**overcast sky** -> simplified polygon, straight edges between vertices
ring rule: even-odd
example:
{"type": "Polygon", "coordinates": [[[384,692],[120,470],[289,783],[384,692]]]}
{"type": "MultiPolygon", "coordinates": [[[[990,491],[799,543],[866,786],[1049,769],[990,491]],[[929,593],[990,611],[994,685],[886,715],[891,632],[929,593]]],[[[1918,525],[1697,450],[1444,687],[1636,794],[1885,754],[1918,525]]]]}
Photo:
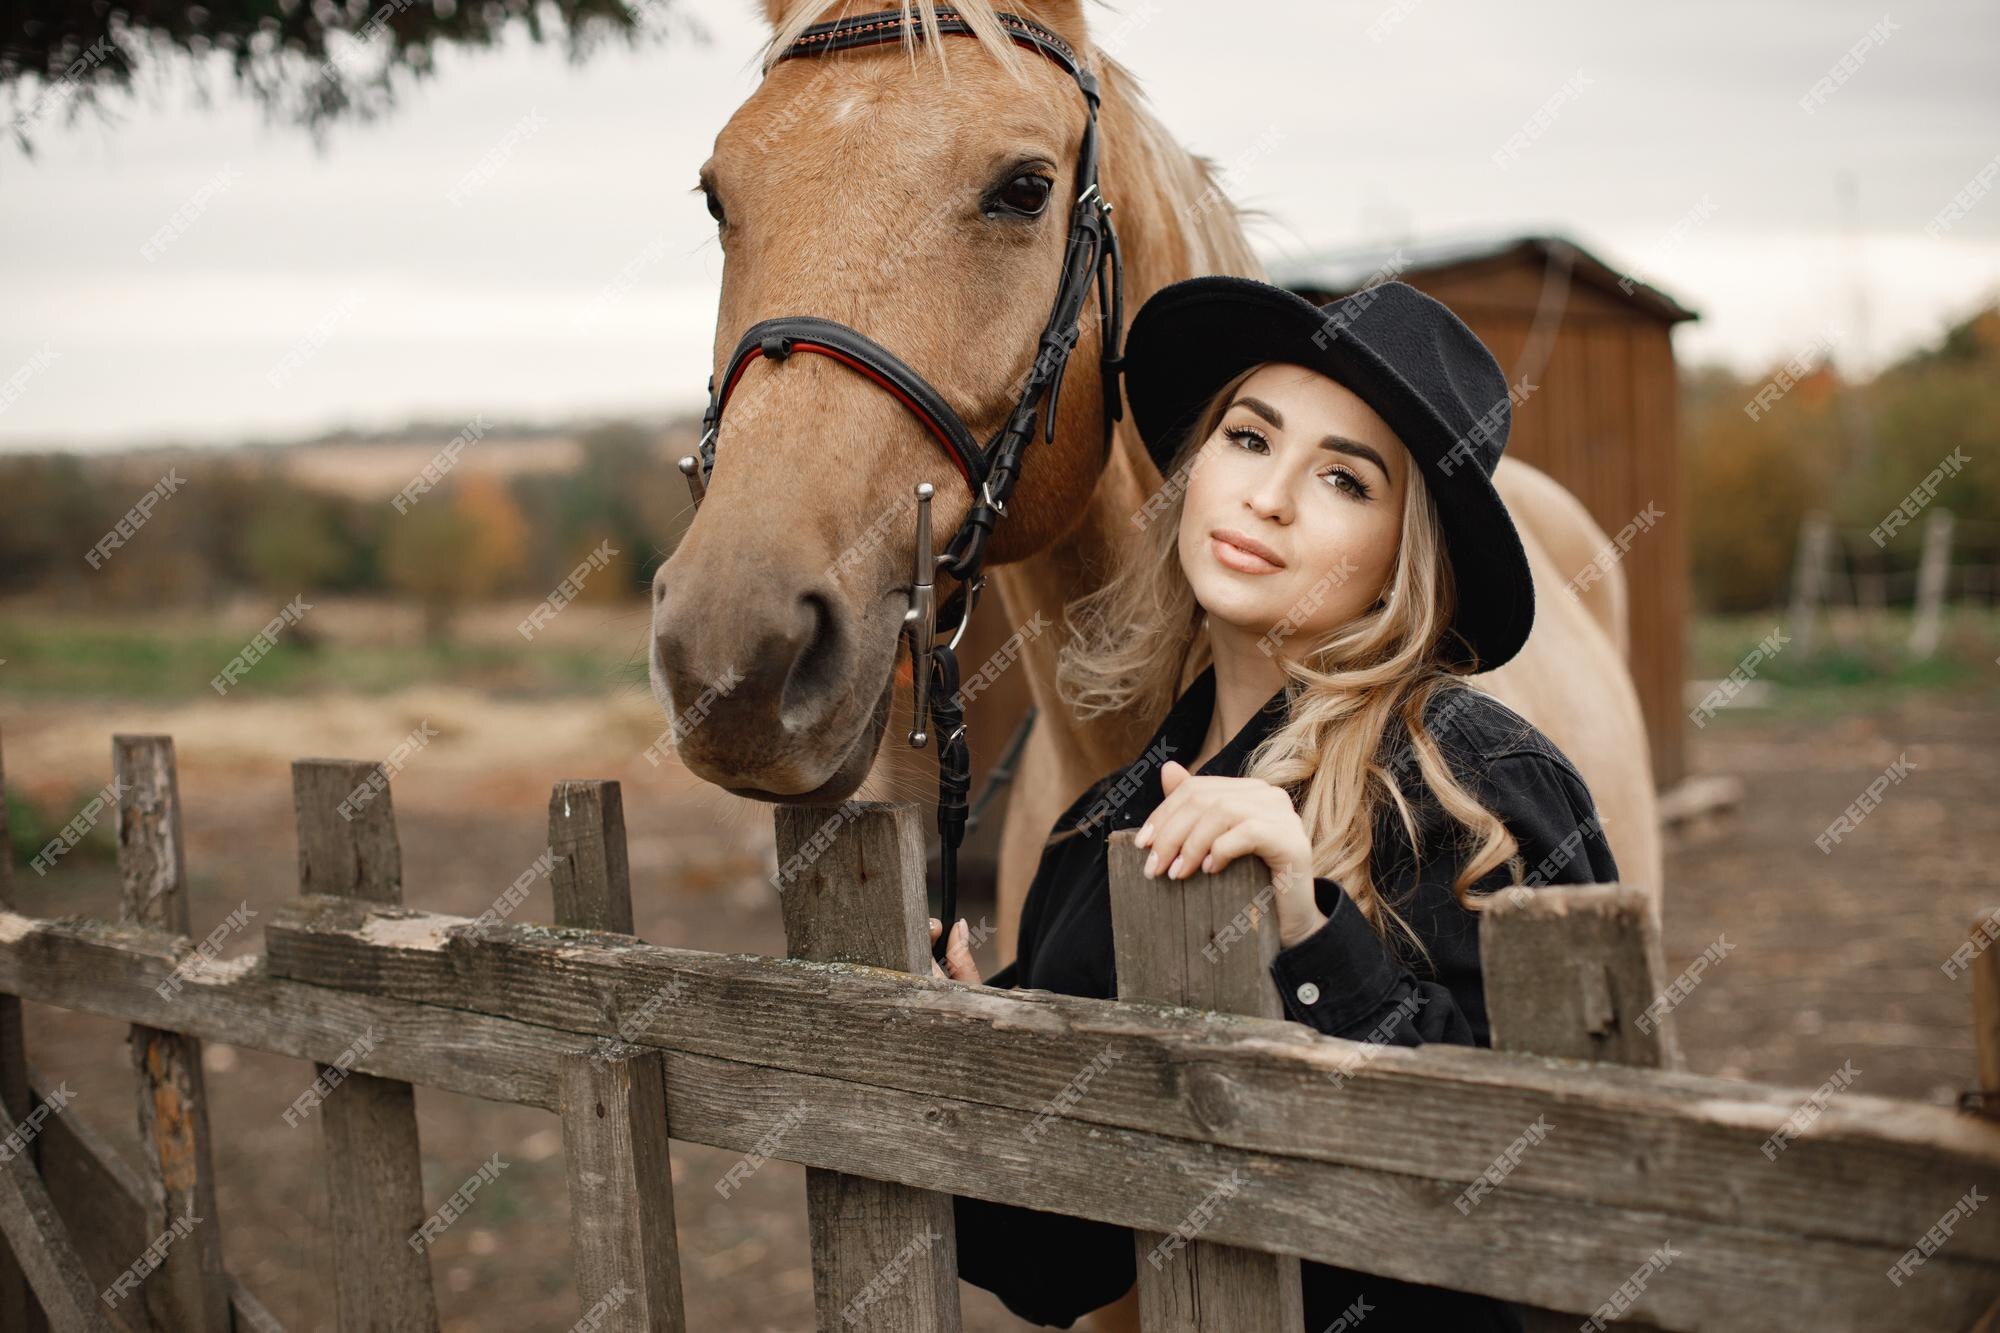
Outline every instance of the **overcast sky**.
{"type": "MultiPolygon", "coordinates": [[[[296,435],[424,418],[550,417],[700,406],[721,269],[711,221],[690,187],[720,125],[753,87],[762,19],[752,0],[696,0],[685,7],[711,38],[602,52],[580,68],[523,40],[493,53],[441,53],[442,70],[384,122],[338,126],[324,150],[235,95],[217,70],[206,107],[181,75],[122,107],[118,124],[38,125],[33,159],[0,145],[0,448],[296,435]],[[198,196],[198,217],[145,251],[198,196]],[[468,177],[499,146],[497,170],[468,177]]],[[[1683,360],[1725,360],[1746,371],[1784,359],[1830,331],[1843,360],[1867,366],[1923,342],[2000,289],[2000,2],[1948,0],[1891,8],[1834,0],[1629,6],[1424,0],[1317,3],[1232,0],[1226,21],[1189,29],[1190,0],[1130,0],[1094,18],[1175,134],[1222,165],[1233,197],[1272,215],[1253,235],[1266,255],[1469,232],[1557,230],[1663,288],[1705,317],[1676,334],[1683,360]],[[1926,229],[1983,171],[1992,191],[1934,236],[1926,229]],[[1517,130],[1531,137],[1508,162],[1495,162],[1517,130]]]]}

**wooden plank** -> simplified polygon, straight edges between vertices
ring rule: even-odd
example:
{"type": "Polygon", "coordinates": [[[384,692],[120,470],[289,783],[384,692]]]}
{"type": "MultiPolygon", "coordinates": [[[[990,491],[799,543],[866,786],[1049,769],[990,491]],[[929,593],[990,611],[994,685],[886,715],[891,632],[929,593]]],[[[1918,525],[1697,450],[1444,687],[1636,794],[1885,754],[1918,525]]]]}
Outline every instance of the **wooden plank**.
{"type": "Polygon", "coordinates": [[[571,1232],[580,1302],[591,1329],[680,1331],[686,1328],[669,1157],[663,1056],[657,1051],[609,1043],[598,1049],[564,1055],[560,1067],[563,1130],[569,1183],[571,1232]]]}
{"type": "Polygon", "coordinates": [[[1662,954],[1658,922],[1650,896],[1640,887],[1615,885],[1560,885],[1496,894],[1482,914],[1479,929],[1481,962],[1494,1049],[1652,1068],[1682,1068],[1669,1002],[1661,994],[1662,954]]]}
{"type": "MultiPolygon", "coordinates": [[[[941,983],[918,985],[881,971],[675,949],[613,936],[515,926],[481,930],[462,918],[306,899],[277,913],[267,933],[273,974],[487,1014],[506,1012],[552,1029],[626,1038],[637,1043],[848,1080],[865,1087],[948,1094],[1034,1116],[1048,1110],[1079,1068],[1097,1058],[1109,1065],[1084,1100],[1056,1103],[1067,1118],[1299,1158],[1327,1160],[1462,1184],[1476,1177],[1526,1122],[1558,1110],[1574,1128],[1561,1155],[1531,1155],[1515,1175],[1539,1191],[1781,1230],[1797,1225],[1864,1244],[1904,1243],[1936,1220],[1900,1190],[1940,1192],[2000,1165],[2000,1135],[1945,1108],[1865,1095],[1843,1096],[1786,1150],[1789,1167],[1720,1194],[1713,1186],[1720,1165],[1757,1148],[1796,1111],[1803,1091],[1681,1073],[1668,1074],[1440,1046],[1409,1050],[1322,1037],[1295,1023],[1182,1013],[1032,990],[1006,993],[941,983]],[[1328,1125],[1327,1082],[1338,1079],[1337,1117],[1328,1125]]],[[[1980,1210],[1953,1238],[2000,1262],[2000,1225],[1980,1210]]],[[[69,922],[36,925],[45,938],[78,930],[69,922]]]]}
{"type": "Polygon", "coordinates": [[[1262,1186],[1217,1227],[1217,1239],[1541,1305],[1597,1302],[1632,1272],[1631,1252],[1670,1234],[1683,1255],[1627,1315],[1700,1328],[1967,1326],[1991,1299],[2000,1245],[1980,1208],[1884,1311],[1881,1273],[1973,1182],[2000,1174],[2000,1134],[1948,1109],[1861,1095],[1840,1097],[1786,1150],[1783,1171],[1739,1168],[1799,1107],[1800,1092],[1718,1079],[1440,1047],[1410,1051],[1339,1042],[1283,1024],[1034,992],[1013,995],[841,966],[660,949],[621,938],[516,926],[490,931],[462,919],[314,901],[299,913],[326,929],[325,909],[362,913],[353,934],[321,938],[298,958],[382,992],[444,990],[447,1003],[407,1004],[273,979],[241,960],[195,968],[188,1000],[169,1005],[154,989],[173,972],[173,939],[126,927],[0,915],[0,991],[131,1021],[181,1021],[211,1039],[327,1060],[378,1018],[387,1034],[356,1067],[553,1108],[551,1030],[608,1034],[632,1007],[664,991],[675,1001],[630,1027],[667,1053],[668,1112],[677,1137],[740,1152],[753,1150],[788,1107],[808,1108],[784,1155],[813,1165],[1164,1231],[1186,1216],[1189,1199],[1173,1180],[1237,1166],[1262,1186]],[[1448,1203],[1521,1125],[1544,1113],[1561,1128],[1563,1151],[1527,1155],[1500,1195],[1464,1219],[1448,1203]],[[1087,1059],[1109,1063],[1089,1097],[1048,1120],[1048,1101],[1087,1059]],[[495,1000],[537,1024],[469,1012],[495,1000]],[[1149,1165],[1105,1189],[1107,1163],[1149,1165]],[[1035,1153],[1009,1151],[1035,1126],[1035,1153]],[[1152,1131],[1117,1128],[1129,1116],[1152,1131]]]}
{"type": "MultiPolygon", "coordinates": [[[[1142,870],[1149,851],[1135,846],[1133,829],[1111,833],[1107,856],[1119,998],[1275,1019],[1286,1017],[1269,970],[1279,946],[1269,870],[1260,859],[1245,856],[1216,874],[1196,873],[1185,880],[1147,879],[1142,870]]],[[[1243,1185],[1232,1176],[1215,1184],[1173,1233],[1134,1232],[1140,1322],[1147,1333],[1227,1333],[1239,1329],[1297,1329],[1305,1320],[1297,1257],[1223,1245],[1201,1238],[1211,1208],[1224,1209],[1243,1185]]]]}
{"type": "MultiPolygon", "coordinates": [[[[439,1325],[426,1248],[407,1243],[427,1218],[412,1084],[317,1064],[317,1077],[339,1083],[319,1107],[326,1163],[338,1317],[342,1329],[435,1331],[439,1325]]],[[[304,759],[293,764],[302,892],[324,891],[364,902],[398,904],[401,898],[400,856],[386,771],[380,763],[304,759]]]]}
{"type": "MultiPolygon", "coordinates": [[[[1642,890],[1618,885],[1554,886],[1496,895],[1480,920],[1482,974],[1495,1048],[1656,1068],[1681,1068],[1669,996],[1665,992],[1659,926],[1652,898],[1642,890]]],[[[1565,1333],[1575,1322],[1575,1315],[1538,1307],[1520,1310],[1527,1333],[1565,1333]]],[[[1502,1189],[1515,1164],[1511,1156],[1497,1159],[1492,1169],[1502,1189]]],[[[1553,1129],[1543,1121],[1526,1137],[1536,1148],[1553,1129]]],[[[1636,1333],[1656,1333],[1657,1325],[1621,1322],[1636,1333]]],[[[1633,1255],[1635,1272],[1647,1263],[1650,1250],[1633,1255]]],[[[1595,1314],[1610,1319],[1609,1303],[1595,1314]]]]}
{"type": "Polygon", "coordinates": [[[632,935],[633,929],[629,868],[620,786],[616,781],[559,782],[552,793],[549,810],[550,848],[554,860],[550,875],[558,925],[632,935]]]}
{"type": "MultiPolygon", "coordinates": [[[[0,1230],[16,1255],[53,1327],[63,1333],[111,1333],[113,1327],[72,1240],[66,1223],[56,1209],[28,1153],[7,1153],[0,1161],[0,1230]]],[[[13,1134],[18,1123],[0,1111],[0,1139],[13,1134]]]]}
{"type": "MultiPolygon", "coordinates": [[[[29,1088],[25,1034],[21,1001],[14,995],[0,996],[0,1108],[18,1123],[30,1114],[34,1104],[29,1088]]],[[[45,1333],[47,1322],[25,1274],[9,1248],[0,1244],[0,1328],[18,1329],[25,1333],[45,1333]]],[[[13,855],[5,790],[4,746],[0,744],[0,906],[10,910],[15,906],[11,880],[13,855]]],[[[39,1162],[39,1146],[29,1147],[30,1161],[39,1162]]]]}
{"type": "MultiPolygon", "coordinates": [[[[669,1144],[662,1053],[613,1042],[563,1056],[559,1069],[574,1262],[583,1317],[593,1329],[680,1331],[686,1327],[669,1144]]],[[[617,782],[560,782],[551,795],[549,820],[558,925],[631,934],[632,910],[621,796],[617,782]]]]}
{"type": "MultiPolygon", "coordinates": [[[[839,807],[779,806],[775,814],[778,864],[794,868],[779,889],[790,957],[856,963],[927,975],[931,966],[922,813],[913,806],[848,802],[839,807]]],[[[809,1167],[806,1178],[817,1328],[826,1331],[852,1327],[883,1331],[956,1330],[960,1325],[955,1219],[951,1195],[861,1176],[841,1176],[809,1167]]]]}
{"type": "MultiPolygon", "coordinates": [[[[230,1333],[231,1313],[215,1192],[200,1039],[176,1032],[135,1024],[130,1033],[144,1171],[142,1235],[170,1239],[154,1265],[141,1275],[139,1297],[148,1316],[157,1326],[196,1333],[230,1333]]],[[[114,780],[118,796],[117,850],[121,879],[121,918],[128,923],[185,936],[191,932],[182,823],[172,739],[166,736],[115,735],[112,740],[114,780]]]]}
{"type": "Polygon", "coordinates": [[[1976,1087],[1978,1094],[1972,1109],[1989,1120],[2000,1121],[2000,952],[1993,947],[1994,923],[2000,922],[2000,908],[1996,908],[1976,919],[1971,928],[1969,942],[1974,951],[1970,966],[1971,975],[1976,1087]]]}
{"type": "MultiPolygon", "coordinates": [[[[49,1193],[72,1236],[83,1238],[82,1256],[93,1287],[101,1292],[110,1285],[131,1255],[139,1254],[152,1239],[147,1235],[141,1177],[78,1115],[64,1114],[48,1118],[36,1143],[41,1147],[42,1175],[49,1193]]],[[[227,1278],[236,1333],[283,1333],[283,1326],[233,1274],[227,1278]]],[[[47,1100],[55,1090],[45,1076],[30,1070],[36,1099],[47,1100]]]]}

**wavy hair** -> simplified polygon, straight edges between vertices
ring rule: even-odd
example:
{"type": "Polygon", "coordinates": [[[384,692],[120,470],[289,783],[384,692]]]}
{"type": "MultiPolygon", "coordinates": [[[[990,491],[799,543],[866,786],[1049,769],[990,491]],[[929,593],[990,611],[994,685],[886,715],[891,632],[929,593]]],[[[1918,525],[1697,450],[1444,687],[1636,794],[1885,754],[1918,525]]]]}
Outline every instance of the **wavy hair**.
{"type": "MultiPolygon", "coordinates": [[[[1276,651],[1283,623],[1265,641],[1287,678],[1288,718],[1246,757],[1241,774],[1287,789],[1313,843],[1313,874],[1337,880],[1386,944],[1394,932],[1429,963],[1429,953],[1374,874],[1375,821],[1391,810],[1403,822],[1414,857],[1423,857],[1417,810],[1422,793],[1404,787],[1410,757],[1465,855],[1451,887],[1460,905],[1477,912],[1483,897],[1468,890],[1495,868],[1507,864],[1516,885],[1523,879],[1518,846],[1504,824],[1457,781],[1423,720],[1439,691],[1470,687],[1452,679],[1473,670],[1453,669],[1441,655],[1455,604],[1455,588],[1434,499],[1418,467],[1407,468],[1401,544],[1381,597],[1366,611],[1311,642],[1276,651]]],[[[1211,657],[1205,616],[1182,569],[1177,546],[1188,475],[1240,387],[1260,366],[1235,376],[1207,401],[1170,460],[1165,482],[1136,519],[1142,531],[1113,579],[1064,609],[1069,635],[1058,658],[1058,691],[1079,720],[1124,710],[1159,718],[1211,657]]]]}

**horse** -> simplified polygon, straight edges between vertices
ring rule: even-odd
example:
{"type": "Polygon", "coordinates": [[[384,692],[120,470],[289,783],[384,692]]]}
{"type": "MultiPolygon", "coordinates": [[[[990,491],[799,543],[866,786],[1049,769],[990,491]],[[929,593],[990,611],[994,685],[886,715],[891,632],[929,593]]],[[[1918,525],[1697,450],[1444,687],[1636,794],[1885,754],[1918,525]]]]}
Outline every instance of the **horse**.
{"type": "MultiPolygon", "coordinates": [[[[982,440],[999,426],[1030,363],[1055,289],[1085,107],[1067,73],[1008,42],[988,0],[957,3],[975,34],[774,62],[798,32],[845,9],[833,0],[764,0],[772,35],[761,83],[722,125],[698,177],[725,252],[713,357],[719,370],[745,327],[774,314],[814,313],[863,330],[929,379],[982,440]],[[1027,175],[1054,177],[1040,213],[1028,211],[1027,175]]],[[[704,715],[681,733],[676,751],[693,775],[739,796],[770,803],[834,804],[849,797],[924,802],[936,777],[900,739],[913,720],[896,676],[914,545],[909,498],[917,482],[936,481],[935,529],[952,533],[973,503],[917,420],[876,383],[822,356],[746,369],[697,516],[654,580],[649,676],[666,715],[699,696],[704,715]]],[[[1621,868],[1658,898],[1661,851],[1646,732],[1627,662],[1627,587],[1616,563],[1593,581],[1571,580],[1610,546],[1605,533],[1559,483],[1518,459],[1504,458],[1494,478],[1527,545],[1537,584],[1537,625],[1515,661],[1471,679],[1548,734],[1586,777],[1621,868]]],[[[996,594],[1008,624],[1063,623],[1063,609],[1118,567],[1136,514],[1163,483],[1126,415],[1106,444],[1099,364],[1103,315],[1093,304],[1084,317],[1049,440],[1030,443],[1009,512],[990,535],[984,615],[996,594]]],[[[1178,144],[1151,111],[1133,74],[1094,47],[1080,0],[1024,0],[1013,9],[1063,36],[1101,82],[1101,192],[1115,204],[1130,312],[1161,285],[1205,273],[1265,276],[1213,163],[1178,144]]],[[[1040,716],[1020,758],[1000,838],[998,933],[1001,963],[1011,959],[1025,891],[1054,817],[1095,779],[1130,761],[1161,719],[1133,715],[1074,720],[1054,687],[1060,634],[1023,636],[1018,661],[1040,716]]],[[[1130,1327],[1131,1299],[1097,1314],[1099,1328],[1130,1327]]]]}

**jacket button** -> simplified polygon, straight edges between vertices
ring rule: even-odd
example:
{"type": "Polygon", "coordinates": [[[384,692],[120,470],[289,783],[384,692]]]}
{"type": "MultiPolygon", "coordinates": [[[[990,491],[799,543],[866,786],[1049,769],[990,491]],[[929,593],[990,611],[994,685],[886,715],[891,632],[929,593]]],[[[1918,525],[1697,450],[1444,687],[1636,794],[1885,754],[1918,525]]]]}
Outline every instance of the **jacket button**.
{"type": "Polygon", "coordinates": [[[1295,992],[1298,999],[1302,1004],[1310,1005],[1316,1002],[1320,997],[1320,988],[1314,983],[1309,981],[1300,985],[1295,992]]]}

